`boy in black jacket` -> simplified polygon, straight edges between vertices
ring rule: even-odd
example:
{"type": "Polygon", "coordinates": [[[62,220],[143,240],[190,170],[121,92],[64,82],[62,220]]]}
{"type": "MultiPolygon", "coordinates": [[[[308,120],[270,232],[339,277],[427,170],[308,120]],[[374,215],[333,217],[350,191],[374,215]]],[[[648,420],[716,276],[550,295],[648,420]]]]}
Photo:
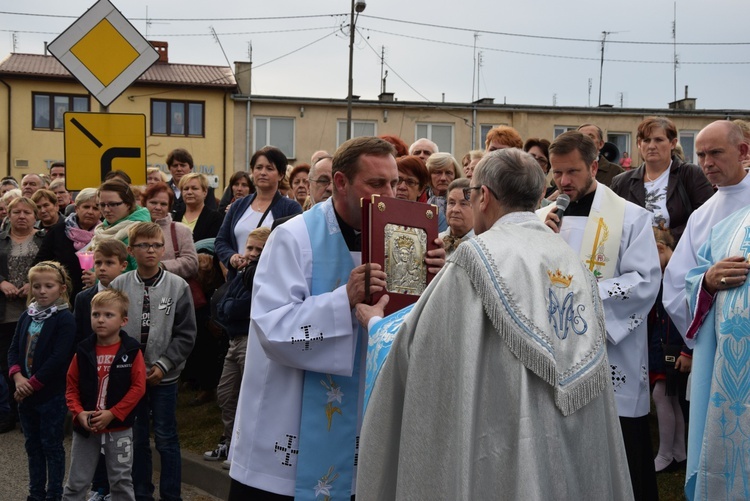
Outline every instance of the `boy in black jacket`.
{"type": "Polygon", "coordinates": [[[100,447],[104,451],[111,494],[113,499],[135,500],[131,475],[132,465],[132,427],[134,419],[133,411],[145,392],[146,378],[145,365],[139,343],[120,329],[128,322],[129,299],[125,293],[115,290],[105,290],[95,295],[91,303],[91,323],[95,336],[91,336],[80,343],[68,371],[66,398],[68,407],[72,414],[75,433],[73,437],[70,473],[63,495],[63,499],[84,499],[98,463],[100,447]]]}
{"type": "Polygon", "coordinates": [[[254,230],[248,235],[240,271],[231,281],[224,296],[218,304],[215,321],[225,329],[230,341],[221,376],[217,388],[217,400],[222,413],[222,421],[224,425],[224,433],[216,449],[204,453],[204,459],[210,461],[226,461],[224,466],[228,466],[228,453],[244,366],[249,327],[252,287],[256,266],[263,248],[270,234],[270,229],[262,227],[254,230]]]}

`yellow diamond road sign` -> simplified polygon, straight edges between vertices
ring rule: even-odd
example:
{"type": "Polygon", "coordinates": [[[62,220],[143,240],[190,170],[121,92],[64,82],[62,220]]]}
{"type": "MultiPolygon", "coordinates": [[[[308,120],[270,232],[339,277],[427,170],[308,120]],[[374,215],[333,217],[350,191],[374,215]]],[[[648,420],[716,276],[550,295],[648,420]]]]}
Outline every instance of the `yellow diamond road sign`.
{"type": "Polygon", "coordinates": [[[146,116],[141,114],[88,113],[82,112],[66,112],[64,116],[64,132],[66,175],[66,189],[71,190],[80,190],[87,187],[95,187],[100,185],[105,175],[112,170],[122,170],[130,176],[133,185],[143,185],[146,181],[146,116]]]}
{"type": "Polygon", "coordinates": [[[50,51],[70,73],[80,81],[103,106],[107,106],[150,67],[158,58],[158,54],[153,48],[117,9],[107,0],[100,0],[48,46],[50,51]]]}

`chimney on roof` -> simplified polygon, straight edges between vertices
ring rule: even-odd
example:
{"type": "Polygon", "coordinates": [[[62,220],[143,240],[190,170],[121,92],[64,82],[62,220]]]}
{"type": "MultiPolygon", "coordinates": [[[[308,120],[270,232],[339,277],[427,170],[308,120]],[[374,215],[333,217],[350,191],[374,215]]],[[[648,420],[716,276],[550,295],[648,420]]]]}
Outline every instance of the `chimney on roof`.
{"type": "Polygon", "coordinates": [[[169,62],[168,57],[168,42],[158,41],[149,41],[149,42],[159,55],[159,59],[155,62],[158,64],[166,64],[169,62]]]}
{"type": "Polygon", "coordinates": [[[669,103],[669,109],[682,110],[696,110],[696,98],[688,98],[688,87],[689,86],[685,85],[685,95],[684,99],[679,100],[669,103]]]}

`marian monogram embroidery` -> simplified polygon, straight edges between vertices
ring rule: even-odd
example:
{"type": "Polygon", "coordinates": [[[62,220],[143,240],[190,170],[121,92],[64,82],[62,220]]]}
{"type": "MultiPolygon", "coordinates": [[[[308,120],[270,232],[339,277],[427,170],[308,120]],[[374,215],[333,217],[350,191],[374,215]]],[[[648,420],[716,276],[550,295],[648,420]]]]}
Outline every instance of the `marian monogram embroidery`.
{"type": "Polygon", "coordinates": [[[548,290],[549,301],[548,308],[548,319],[555,330],[556,336],[562,340],[566,339],[571,328],[578,335],[583,335],[587,330],[587,324],[581,316],[581,312],[586,308],[582,305],[574,305],[574,292],[565,293],[565,289],[569,287],[573,279],[573,275],[565,275],[558,269],[554,273],[548,270],[548,275],[550,280],[551,286],[548,290]]]}

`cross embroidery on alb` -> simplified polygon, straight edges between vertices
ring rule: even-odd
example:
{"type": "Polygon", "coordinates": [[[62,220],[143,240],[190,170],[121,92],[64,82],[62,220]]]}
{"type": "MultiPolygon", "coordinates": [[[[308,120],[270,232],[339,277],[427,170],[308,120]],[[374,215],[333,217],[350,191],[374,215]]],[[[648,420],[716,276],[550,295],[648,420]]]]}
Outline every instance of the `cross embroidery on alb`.
{"type": "Polygon", "coordinates": [[[304,334],[303,337],[299,338],[292,337],[292,344],[303,343],[304,347],[303,347],[302,351],[311,351],[311,343],[314,341],[323,341],[323,333],[318,331],[318,335],[313,337],[313,330],[312,325],[304,325],[300,327],[304,334]]]}
{"type": "Polygon", "coordinates": [[[277,453],[283,453],[284,460],[280,463],[284,466],[294,466],[294,463],[291,463],[292,455],[299,455],[299,449],[297,443],[297,436],[286,434],[287,443],[285,447],[276,442],[273,450],[277,453]]]}

